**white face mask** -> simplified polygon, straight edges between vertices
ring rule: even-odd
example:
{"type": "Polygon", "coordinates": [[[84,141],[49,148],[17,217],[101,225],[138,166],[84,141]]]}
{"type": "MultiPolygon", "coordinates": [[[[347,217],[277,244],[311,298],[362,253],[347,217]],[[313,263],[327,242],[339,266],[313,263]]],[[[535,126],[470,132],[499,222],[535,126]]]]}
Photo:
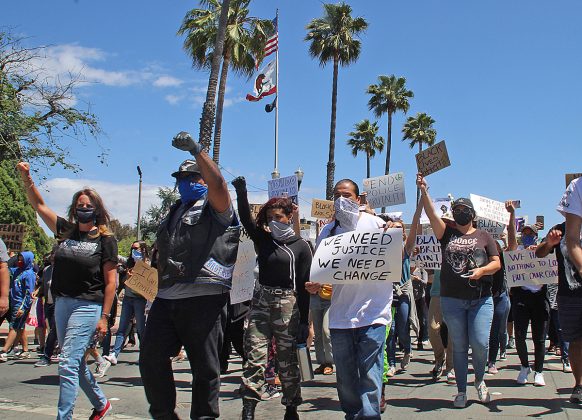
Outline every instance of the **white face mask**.
{"type": "Polygon", "coordinates": [[[340,197],[334,201],[335,217],[337,221],[338,221],[341,227],[347,231],[351,231],[355,229],[359,218],[359,204],[355,201],[348,199],[344,197],[340,197]]]}
{"type": "Polygon", "coordinates": [[[294,231],[291,225],[272,220],[268,224],[269,228],[272,236],[275,240],[283,242],[289,239],[295,235],[294,231]]]}

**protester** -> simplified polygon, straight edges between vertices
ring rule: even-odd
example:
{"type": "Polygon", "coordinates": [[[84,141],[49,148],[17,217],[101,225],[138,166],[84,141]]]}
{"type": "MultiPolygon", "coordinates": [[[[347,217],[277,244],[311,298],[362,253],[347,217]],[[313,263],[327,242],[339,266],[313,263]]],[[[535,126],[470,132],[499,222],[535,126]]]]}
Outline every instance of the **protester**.
{"type": "MultiPolygon", "coordinates": [[[[11,282],[9,295],[10,307],[10,329],[0,356],[0,362],[5,362],[9,359],[7,353],[15,343],[20,342],[26,325],[26,321],[32,306],[33,300],[32,295],[35,289],[36,275],[33,270],[34,254],[28,250],[18,254],[17,267],[10,269],[11,273],[11,282]]],[[[22,351],[15,358],[29,358],[28,343],[26,339],[22,342],[22,351]]]]}
{"type": "Polygon", "coordinates": [[[242,359],[242,365],[246,364],[246,354],[244,351],[244,324],[250,309],[251,301],[246,301],[235,304],[229,302],[227,310],[227,319],[224,334],[224,340],[220,356],[221,374],[225,374],[228,372],[229,360],[231,352],[231,348],[234,348],[235,350],[242,359]]]}
{"type": "Polygon", "coordinates": [[[227,186],[217,166],[197,142],[187,132],[181,132],[172,141],[174,147],[191,153],[196,160],[185,160],[172,176],[176,178],[180,199],[172,206],[168,215],[159,225],[156,241],[157,250],[158,292],[149,312],[140,352],[139,366],[147,399],[150,405],[150,414],[155,418],[175,418],[176,392],[172,369],[171,358],[177,355],[183,344],[193,373],[192,396],[190,414],[192,418],[219,418],[220,364],[220,352],[223,342],[223,333],[226,320],[228,298],[240,235],[240,227],[235,217],[227,186]]]}
{"type": "Polygon", "coordinates": [[[99,419],[104,417],[112,406],[103,393],[87,366],[83,356],[95,333],[102,338],[106,332],[115,290],[115,269],[117,261],[117,242],[108,228],[110,218],[101,198],[94,190],[86,188],[75,193],[68,211],[68,220],[58,216],[47,206],[31,178],[29,163],[20,162],[17,166],[24,184],[29,202],[45,223],[57,235],[59,246],[55,253],[51,290],[55,299],[55,316],[58,340],[61,346],[61,356],[59,360],[60,391],[57,419],[70,419],[72,415],[79,386],[85,392],[94,408],[91,419],[99,419]]]}
{"type": "Polygon", "coordinates": [[[54,352],[57,341],[57,335],[54,312],[55,310],[54,299],[50,289],[52,281],[52,276],[54,265],[54,255],[57,247],[54,247],[47,259],[41,278],[41,288],[40,286],[38,297],[44,301],[44,308],[45,318],[48,324],[49,330],[48,336],[47,336],[43,353],[40,357],[39,361],[35,363],[35,367],[45,367],[50,365],[52,356],[54,352]]]}
{"type": "Polygon", "coordinates": [[[452,203],[452,213],[456,224],[454,228],[446,225],[438,216],[428,193],[428,186],[422,174],[417,174],[417,185],[420,189],[422,202],[434,233],[441,244],[443,254],[441,270],[441,303],[443,316],[454,344],[454,364],[458,393],[454,400],[454,407],[465,408],[467,401],[466,389],[468,364],[468,349],[470,344],[472,351],[472,360],[475,376],[475,385],[480,402],[490,403],[491,395],[484,381],[485,368],[487,363],[489,335],[493,314],[493,304],[491,289],[493,281],[492,275],[500,269],[500,261],[495,242],[488,233],[474,228],[472,223],[476,215],[472,202],[466,198],[460,198],[452,203]]]}
{"type": "Polygon", "coordinates": [[[9,298],[10,280],[10,276],[7,263],[8,263],[9,258],[6,246],[0,238],[0,321],[0,325],[2,324],[3,318],[8,312],[9,308],[9,298]]]}
{"type": "Polygon", "coordinates": [[[333,357],[330,332],[329,327],[329,311],[333,289],[332,285],[324,285],[318,293],[311,294],[310,301],[310,313],[313,323],[315,351],[316,355],[316,362],[320,365],[314,370],[314,374],[332,375],[334,371],[333,364],[333,357]]]}
{"type": "MultiPolygon", "coordinates": [[[[392,286],[384,284],[360,284],[358,285],[334,285],[329,315],[329,321],[334,360],[336,367],[337,386],[341,407],[346,414],[347,419],[363,418],[372,419],[380,419],[380,409],[383,367],[383,356],[386,338],[386,326],[391,323],[392,286]]],[[[335,209],[336,213],[335,220],[324,227],[317,239],[318,246],[323,239],[345,232],[375,229],[380,229],[386,225],[382,219],[363,211],[358,211],[360,198],[358,185],[350,179],[344,179],[337,182],[334,188],[335,209]]],[[[322,284],[309,282],[306,286],[311,293],[316,293],[323,288],[322,284]]]]}

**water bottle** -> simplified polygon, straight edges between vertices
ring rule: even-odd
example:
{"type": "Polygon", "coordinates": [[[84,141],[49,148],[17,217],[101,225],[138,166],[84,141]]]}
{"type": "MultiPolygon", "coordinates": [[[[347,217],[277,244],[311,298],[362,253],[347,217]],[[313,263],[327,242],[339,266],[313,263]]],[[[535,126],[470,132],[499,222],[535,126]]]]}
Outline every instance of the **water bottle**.
{"type": "Polygon", "coordinates": [[[304,342],[296,345],[296,350],[300,373],[302,382],[313,380],[314,376],[311,358],[309,350],[304,342]]]}

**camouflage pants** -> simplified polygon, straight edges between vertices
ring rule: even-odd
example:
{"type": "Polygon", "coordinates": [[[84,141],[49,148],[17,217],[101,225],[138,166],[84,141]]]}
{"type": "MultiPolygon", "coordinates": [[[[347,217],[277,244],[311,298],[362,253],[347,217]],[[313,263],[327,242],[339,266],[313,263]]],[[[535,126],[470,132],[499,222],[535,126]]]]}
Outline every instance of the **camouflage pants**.
{"type": "Polygon", "coordinates": [[[296,298],[293,294],[274,295],[262,290],[254,298],[248,326],[244,339],[244,346],[247,359],[242,378],[243,386],[242,394],[244,398],[260,400],[261,396],[261,390],[265,383],[265,367],[267,363],[269,347],[272,336],[276,339],[277,354],[276,354],[283,394],[282,404],[286,406],[297,406],[302,403],[300,384],[300,375],[296,351],[295,336],[297,332],[299,323],[299,315],[296,298]]]}

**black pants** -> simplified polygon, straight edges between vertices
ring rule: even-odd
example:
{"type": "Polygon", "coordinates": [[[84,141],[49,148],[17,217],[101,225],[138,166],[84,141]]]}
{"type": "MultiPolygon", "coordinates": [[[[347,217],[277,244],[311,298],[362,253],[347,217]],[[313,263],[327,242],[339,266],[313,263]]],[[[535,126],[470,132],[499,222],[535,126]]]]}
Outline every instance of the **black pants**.
{"type": "Polygon", "coordinates": [[[546,297],[545,287],[542,291],[535,293],[520,289],[513,293],[514,297],[512,309],[514,325],[516,347],[521,364],[524,368],[529,366],[526,338],[528,326],[531,320],[532,339],[534,346],[534,368],[536,372],[542,372],[545,355],[545,342],[548,325],[549,315],[549,303],[546,297]]]}
{"type": "Polygon", "coordinates": [[[428,307],[426,306],[426,302],[425,297],[415,300],[415,302],[419,324],[419,328],[418,341],[424,341],[428,340],[428,324],[427,320],[428,316],[428,307]]]}
{"type": "Polygon", "coordinates": [[[221,372],[226,373],[228,370],[229,360],[231,352],[231,346],[234,347],[235,351],[242,357],[243,367],[246,361],[246,357],[244,351],[244,324],[245,318],[240,319],[232,323],[229,317],[226,325],[224,335],[224,341],[220,357],[221,372]]]}
{"type": "Polygon", "coordinates": [[[50,359],[53,354],[57,341],[57,334],[55,322],[55,314],[54,316],[55,309],[55,305],[46,303],[44,305],[45,318],[48,322],[50,330],[45,343],[44,355],[50,362],[50,359]]]}
{"type": "Polygon", "coordinates": [[[150,310],[140,354],[139,366],[147,399],[150,405],[150,413],[154,419],[172,419],[177,418],[175,413],[176,393],[171,361],[171,357],[175,356],[183,345],[188,356],[193,376],[191,414],[191,419],[210,419],[219,417],[220,366],[219,353],[223,343],[223,335],[228,294],[221,294],[172,300],[156,299],[150,310]]]}

